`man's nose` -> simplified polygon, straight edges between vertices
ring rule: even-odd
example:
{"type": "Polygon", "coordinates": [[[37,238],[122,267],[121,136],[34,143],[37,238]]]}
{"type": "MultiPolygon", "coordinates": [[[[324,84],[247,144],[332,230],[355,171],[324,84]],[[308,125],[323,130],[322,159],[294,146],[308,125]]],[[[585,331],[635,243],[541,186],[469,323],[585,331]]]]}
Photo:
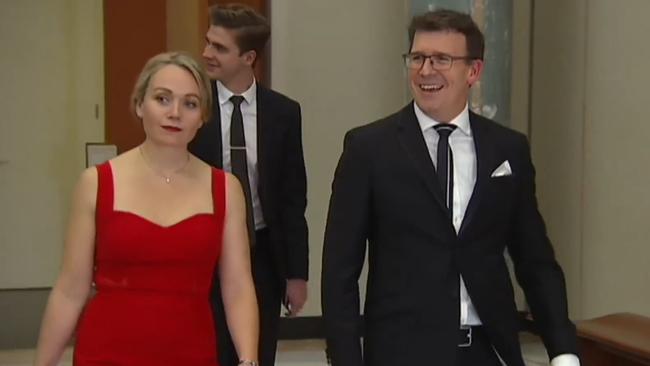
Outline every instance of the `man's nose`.
{"type": "Polygon", "coordinates": [[[429,57],[428,57],[424,59],[422,66],[419,71],[421,75],[429,75],[435,73],[436,71],[433,64],[433,60],[429,57]]]}
{"type": "Polygon", "coordinates": [[[206,43],[205,47],[204,45],[204,51],[203,49],[202,56],[205,58],[210,58],[211,56],[212,49],[210,45],[206,43]]]}

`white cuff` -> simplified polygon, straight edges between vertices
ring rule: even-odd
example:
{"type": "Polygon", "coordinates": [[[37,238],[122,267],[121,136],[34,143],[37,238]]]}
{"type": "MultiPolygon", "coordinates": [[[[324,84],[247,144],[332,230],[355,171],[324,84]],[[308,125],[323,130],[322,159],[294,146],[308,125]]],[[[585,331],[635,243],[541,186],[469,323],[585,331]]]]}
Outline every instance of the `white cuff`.
{"type": "Polygon", "coordinates": [[[580,366],[580,364],[579,360],[577,356],[573,354],[562,354],[553,358],[550,363],[551,366],[580,366]]]}

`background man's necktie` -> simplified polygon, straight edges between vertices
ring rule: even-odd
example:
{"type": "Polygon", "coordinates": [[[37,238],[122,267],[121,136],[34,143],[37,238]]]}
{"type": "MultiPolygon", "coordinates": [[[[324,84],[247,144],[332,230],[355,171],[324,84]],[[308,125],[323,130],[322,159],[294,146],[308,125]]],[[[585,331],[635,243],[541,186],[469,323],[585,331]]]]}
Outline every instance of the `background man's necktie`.
{"type": "Polygon", "coordinates": [[[254,247],[255,241],[255,230],[253,216],[253,211],[251,189],[249,181],[247,161],[246,146],[241,109],[241,104],[244,100],[243,96],[234,95],[229,99],[233,105],[232,118],[231,116],[230,138],[231,160],[232,172],[239,180],[242,186],[244,192],[246,204],[246,219],[250,245],[254,247]]]}

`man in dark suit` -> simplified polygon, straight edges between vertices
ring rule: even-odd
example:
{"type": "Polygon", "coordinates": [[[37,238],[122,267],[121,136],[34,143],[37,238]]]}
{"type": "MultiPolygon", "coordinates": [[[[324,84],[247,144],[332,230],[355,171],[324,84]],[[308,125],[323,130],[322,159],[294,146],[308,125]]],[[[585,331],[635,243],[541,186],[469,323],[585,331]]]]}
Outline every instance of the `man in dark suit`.
{"type": "Polygon", "coordinates": [[[484,37],[469,15],[447,10],[437,10],[413,18],[409,30],[411,49],[404,57],[414,101],[393,115],[348,132],[333,183],[323,254],[322,301],[329,352],[334,366],[431,365],[443,366],[524,365],[518,338],[518,316],[504,253],[507,248],[514,262],[516,275],[524,290],[534,318],[553,365],[578,365],[575,328],[568,318],[564,276],[556,260],[536,203],[533,166],[526,137],[467,110],[469,90],[479,79],[483,67],[484,37]],[[364,318],[363,353],[360,345],[358,280],[364,261],[368,241],[369,265],[364,318]]]}
{"type": "MultiPolygon", "coordinates": [[[[261,366],[274,365],[281,304],[285,304],[290,315],[296,315],[306,302],[307,290],[308,262],[307,227],[305,218],[306,198],[306,177],[301,138],[301,116],[299,104],[283,95],[262,86],[255,80],[253,68],[270,35],[270,28],[266,19],[249,7],[239,4],[214,6],[210,8],[210,27],[206,35],[206,44],[203,55],[208,73],[213,80],[214,102],[212,120],[202,127],[190,147],[192,152],[211,165],[230,171],[240,179],[246,196],[252,257],[252,267],[260,311],[260,333],[259,356],[261,366]]],[[[219,289],[215,289],[213,299],[219,342],[218,349],[222,366],[236,365],[239,361],[227,330],[219,289]]]]}

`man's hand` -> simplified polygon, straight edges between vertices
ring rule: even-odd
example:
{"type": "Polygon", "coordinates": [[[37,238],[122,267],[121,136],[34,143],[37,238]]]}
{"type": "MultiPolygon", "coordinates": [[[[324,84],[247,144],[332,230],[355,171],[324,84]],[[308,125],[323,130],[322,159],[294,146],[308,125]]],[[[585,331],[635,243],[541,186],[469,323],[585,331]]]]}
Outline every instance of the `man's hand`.
{"type": "Polygon", "coordinates": [[[307,281],[300,279],[288,279],[286,286],[286,293],[284,301],[284,304],[287,309],[287,316],[296,316],[302,309],[307,299],[307,281]]]}

